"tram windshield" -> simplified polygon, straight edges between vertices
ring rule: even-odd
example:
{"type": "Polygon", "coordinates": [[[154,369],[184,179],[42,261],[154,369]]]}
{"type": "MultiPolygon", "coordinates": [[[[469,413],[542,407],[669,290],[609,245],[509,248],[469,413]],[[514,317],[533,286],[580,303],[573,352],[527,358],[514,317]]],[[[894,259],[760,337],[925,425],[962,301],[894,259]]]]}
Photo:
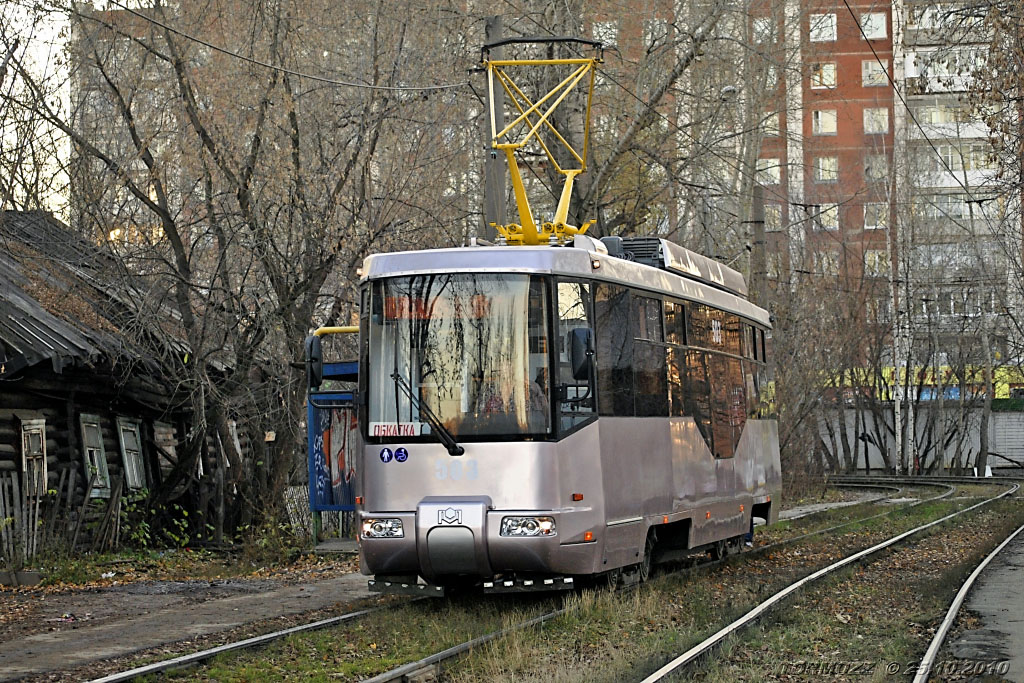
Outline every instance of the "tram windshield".
{"type": "Polygon", "coordinates": [[[368,438],[375,439],[426,437],[432,433],[428,411],[456,438],[509,436],[542,438],[551,433],[547,282],[540,277],[516,274],[480,274],[462,273],[422,275],[377,281],[372,284],[368,325],[368,438]]]}

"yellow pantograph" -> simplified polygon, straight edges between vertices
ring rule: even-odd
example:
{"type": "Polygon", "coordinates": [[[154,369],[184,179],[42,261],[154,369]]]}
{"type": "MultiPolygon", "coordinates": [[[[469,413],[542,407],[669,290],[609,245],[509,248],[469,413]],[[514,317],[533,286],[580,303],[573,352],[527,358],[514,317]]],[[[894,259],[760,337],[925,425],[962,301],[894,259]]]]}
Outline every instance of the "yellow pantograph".
{"type": "Polygon", "coordinates": [[[489,59],[488,49],[503,43],[485,46],[483,63],[487,71],[489,92],[493,94],[496,80],[519,115],[499,131],[493,97],[488,98],[493,149],[503,151],[506,157],[520,220],[520,224],[512,223],[505,225],[492,224],[509,245],[561,244],[575,235],[584,233],[596,220],[590,220],[577,227],[566,223],[575,178],[586,170],[590,125],[590,115],[596,65],[601,62],[600,44],[582,40],[572,40],[595,45],[599,55],[588,58],[552,59],[489,59]],[[553,169],[565,178],[553,219],[537,225],[528,200],[515,152],[535,140],[542,149],[553,169]],[[570,92],[584,81],[588,88],[583,124],[584,129],[582,147],[578,150],[555,128],[551,115],[566,99],[570,92]],[[571,68],[569,75],[534,103],[515,82],[509,70],[520,72],[529,67],[554,67],[567,66],[571,68]],[[540,131],[550,134],[550,144],[562,146],[576,162],[575,168],[561,168],[540,131]]]}

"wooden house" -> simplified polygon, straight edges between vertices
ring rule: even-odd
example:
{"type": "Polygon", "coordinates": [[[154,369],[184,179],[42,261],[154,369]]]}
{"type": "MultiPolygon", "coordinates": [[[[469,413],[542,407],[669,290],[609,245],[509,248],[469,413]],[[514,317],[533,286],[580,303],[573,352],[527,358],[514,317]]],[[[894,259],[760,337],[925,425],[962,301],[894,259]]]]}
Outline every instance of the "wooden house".
{"type": "MultiPolygon", "coordinates": [[[[46,212],[0,212],[0,479],[19,489],[23,504],[48,495],[52,498],[64,482],[76,482],[68,496],[67,508],[76,508],[88,493],[89,498],[108,498],[122,486],[125,493],[140,492],[159,482],[162,470],[174,462],[176,435],[182,428],[155,367],[121,330],[131,319],[131,311],[124,304],[124,281],[113,278],[118,263],[104,246],[85,240],[46,212]]],[[[6,495],[8,508],[15,503],[9,489],[6,495]]]]}

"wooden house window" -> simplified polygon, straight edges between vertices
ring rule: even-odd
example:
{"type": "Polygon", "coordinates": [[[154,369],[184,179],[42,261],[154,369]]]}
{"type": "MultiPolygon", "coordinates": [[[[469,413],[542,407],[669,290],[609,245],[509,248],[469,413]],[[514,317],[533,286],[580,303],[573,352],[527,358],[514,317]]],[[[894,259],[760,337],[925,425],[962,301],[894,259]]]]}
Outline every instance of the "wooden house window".
{"type": "Polygon", "coordinates": [[[111,493],[110,479],[102,435],[102,431],[100,418],[94,415],[82,414],[80,420],[83,449],[83,461],[86,477],[92,479],[93,483],[91,497],[109,497],[111,493]]]}
{"type": "Polygon", "coordinates": [[[140,489],[146,487],[146,479],[141,450],[140,426],[138,422],[118,417],[118,429],[121,452],[125,475],[125,482],[129,489],[140,489]]]}
{"type": "Polygon", "coordinates": [[[34,497],[45,495],[47,484],[46,432],[44,419],[34,419],[21,421],[23,486],[27,496],[34,497]]]}

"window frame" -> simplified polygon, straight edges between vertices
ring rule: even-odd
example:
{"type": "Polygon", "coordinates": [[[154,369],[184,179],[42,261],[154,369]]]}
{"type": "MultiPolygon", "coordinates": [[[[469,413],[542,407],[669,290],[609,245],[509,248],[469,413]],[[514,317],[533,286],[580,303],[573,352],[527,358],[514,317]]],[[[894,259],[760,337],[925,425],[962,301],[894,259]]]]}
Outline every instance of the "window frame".
{"type": "Polygon", "coordinates": [[[840,229],[839,208],[838,204],[818,204],[810,206],[812,212],[811,219],[812,225],[815,231],[828,232],[835,232],[840,229]],[[826,224],[823,217],[835,215],[834,225],[832,222],[826,224]]]}
{"type": "Polygon", "coordinates": [[[838,35],[837,15],[834,11],[829,13],[813,13],[809,15],[808,41],[813,43],[820,42],[836,42],[838,35]]]}
{"type": "Polygon", "coordinates": [[[873,59],[861,60],[862,68],[861,73],[862,87],[884,87],[889,85],[889,73],[890,63],[888,59],[873,59]]]}
{"type": "Polygon", "coordinates": [[[48,486],[47,445],[46,422],[45,418],[35,418],[20,420],[19,431],[21,439],[21,459],[22,485],[23,495],[33,500],[46,494],[48,486]],[[36,433],[39,437],[39,452],[30,452],[30,436],[36,433]]]}
{"type": "Polygon", "coordinates": [[[824,89],[835,89],[837,86],[837,63],[833,61],[829,62],[823,62],[813,63],[811,67],[810,82],[810,88],[815,90],[824,89]],[[830,79],[825,77],[830,75],[830,79]]]}
{"type": "Polygon", "coordinates": [[[814,158],[813,174],[815,183],[835,183],[839,181],[839,160],[838,156],[831,155],[829,156],[820,156],[814,158]],[[825,160],[830,160],[830,164],[824,164],[825,160]]]}
{"type": "Polygon", "coordinates": [[[888,225],[890,210],[887,202],[867,202],[863,204],[864,214],[863,226],[865,230],[884,230],[888,229],[888,225]],[[880,223],[875,223],[869,224],[868,219],[869,211],[869,207],[879,207],[879,211],[880,217],[886,222],[880,223]]]}
{"type": "Polygon", "coordinates": [[[811,112],[812,128],[812,135],[819,136],[834,136],[838,135],[838,110],[834,109],[816,109],[811,112]],[[828,130],[823,126],[831,119],[832,130],[828,130]]]}
{"type": "Polygon", "coordinates": [[[81,413],[79,417],[79,428],[81,440],[81,453],[87,481],[91,481],[95,474],[97,483],[93,485],[90,497],[97,498],[109,498],[111,494],[111,482],[103,437],[102,420],[97,414],[81,413]],[[96,463],[91,462],[89,453],[90,448],[87,436],[87,427],[95,427],[97,432],[98,448],[98,459],[96,463]]]}
{"type": "Polygon", "coordinates": [[[863,12],[860,16],[859,23],[861,31],[861,38],[868,40],[883,40],[888,38],[888,12],[863,12]],[[881,17],[880,26],[872,20],[870,26],[876,27],[874,33],[868,31],[869,23],[868,17],[881,17]],[[880,30],[880,34],[876,31],[880,30]]]}
{"type": "Polygon", "coordinates": [[[782,174],[781,159],[778,157],[759,157],[756,161],[755,178],[763,185],[778,185],[782,183],[782,174]]]}
{"type": "Polygon", "coordinates": [[[864,135],[871,135],[888,134],[890,131],[890,120],[888,107],[865,107],[862,112],[864,131],[864,135]],[[880,112],[884,123],[884,127],[877,129],[869,129],[869,120],[873,121],[879,120],[872,117],[879,116],[880,112]]]}
{"type": "Polygon", "coordinates": [[[118,430],[118,440],[126,486],[130,489],[137,490],[146,488],[147,482],[143,449],[141,424],[141,420],[118,416],[116,421],[118,430]],[[135,458],[129,458],[124,436],[126,430],[134,432],[138,449],[135,458]]]}

